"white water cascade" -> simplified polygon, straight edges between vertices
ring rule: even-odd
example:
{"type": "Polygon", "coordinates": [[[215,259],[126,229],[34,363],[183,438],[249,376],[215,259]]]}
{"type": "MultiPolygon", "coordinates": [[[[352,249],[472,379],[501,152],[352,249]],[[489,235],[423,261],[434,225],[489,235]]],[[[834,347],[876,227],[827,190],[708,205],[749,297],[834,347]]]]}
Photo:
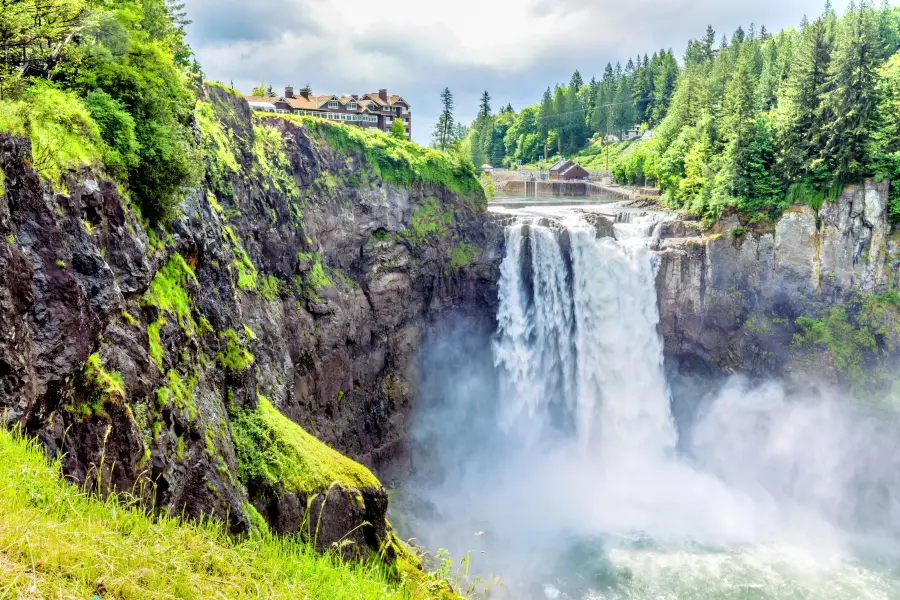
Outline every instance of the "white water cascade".
{"type": "Polygon", "coordinates": [[[554,227],[533,223],[520,223],[509,227],[506,232],[507,254],[502,266],[498,335],[495,351],[496,363],[505,371],[504,414],[509,424],[524,414],[529,418],[554,409],[553,402],[558,401],[567,411],[583,449],[596,448],[599,457],[618,455],[666,456],[675,448],[676,434],[669,410],[669,395],[662,367],[662,345],[657,329],[659,318],[654,285],[655,272],[646,237],[634,236],[618,241],[610,237],[598,238],[594,227],[575,216],[554,227]]]}
{"type": "Polygon", "coordinates": [[[837,390],[790,388],[777,381],[758,383],[735,377],[726,381],[698,380],[686,397],[681,378],[671,381],[693,412],[673,417],[673,396],[665,371],[655,281],[654,233],[661,215],[620,219],[612,236],[599,236],[589,219],[571,210],[556,214],[525,214],[506,229],[506,255],[501,266],[497,327],[491,347],[495,369],[487,376],[480,358],[454,351],[466,337],[438,347],[431,369],[451,368],[434,387],[450,399],[422,415],[423,440],[436,443],[447,470],[443,482],[425,493],[441,516],[420,530],[462,554],[481,549],[474,561],[484,573],[504,576],[509,584],[489,597],[520,600],[857,600],[900,599],[900,577],[891,565],[900,564],[900,458],[894,421],[860,411],[837,390]]]}

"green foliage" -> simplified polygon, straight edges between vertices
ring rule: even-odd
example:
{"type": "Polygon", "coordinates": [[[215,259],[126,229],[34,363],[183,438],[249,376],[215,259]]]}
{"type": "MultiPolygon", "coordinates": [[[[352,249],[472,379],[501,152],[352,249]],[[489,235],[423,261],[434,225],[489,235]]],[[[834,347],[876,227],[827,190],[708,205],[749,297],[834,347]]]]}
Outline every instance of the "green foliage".
{"type": "Polygon", "coordinates": [[[0,131],[30,137],[32,144],[32,165],[39,174],[57,186],[61,185],[63,176],[67,171],[76,170],[84,166],[99,167],[108,152],[101,136],[101,130],[80,98],[72,93],[45,82],[38,82],[27,89],[21,101],[0,101],[0,131]]]}
{"type": "Polygon", "coordinates": [[[99,128],[103,139],[107,143],[108,150],[104,158],[104,164],[108,172],[118,179],[123,180],[127,179],[128,170],[136,167],[139,161],[139,146],[135,131],[135,123],[131,114],[127,112],[122,104],[102,90],[92,90],[85,99],[85,104],[99,128]]]}
{"type": "Polygon", "coordinates": [[[858,388],[866,382],[867,377],[864,360],[865,355],[876,350],[877,342],[875,335],[871,328],[865,325],[859,326],[851,322],[847,310],[842,307],[833,307],[822,318],[799,317],[796,322],[802,328],[803,332],[794,336],[794,344],[800,347],[823,346],[830,352],[836,368],[847,380],[851,385],[858,388]]]}
{"type": "Polygon", "coordinates": [[[282,414],[264,397],[260,396],[256,410],[240,410],[232,417],[232,433],[241,481],[246,482],[260,480],[290,491],[306,494],[316,492],[325,492],[334,484],[350,489],[377,488],[381,485],[368,469],[337,452],[318,440],[282,414]]]}
{"type": "Polygon", "coordinates": [[[407,237],[415,244],[424,243],[430,236],[443,234],[446,227],[452,224],[452,213],[444,212],[438,199],[430,196],[421,205],[417,206],[412,215],[411,227],[406,233],[407,237]]]}
{"type": "Polygon", "coordinates": [[[141,302],[143,306],[155,306],[163,313],[174,315],[180,324],[190,335],[196,328],[191,315],[191,298],[186,288],[192,284],[197,285],[196,275],[180,254],[174,253],[166,264],[155,275],[146,294],[142,297],[141,302]]]}
{"type": "Polygon", "coordinates": [[[878,102],[875,113],[873,131],[868,147],[869,160],[873,163],[876,177],[880,179],[887,178],[892,181],[890,204],[890,218],[893,223],[900,223],[900,52],[897,52],[884,66],[879,73],[878,82],[878,102]]]}
{"type": "Polygon", "coordinates": [[[325,139],[332,148],[339,151],[348,151],[364,155],[367,163],[377,176],[388,182],[406,186],[421,184],[439,185],[461,194],[480,193],[481,187],[476,178],[471,162],[455,154],[441,152],[419,146],[409,141],[395,139],[376,131],[333,123],[311,117],[290,116],[286,118],[304,123],[311,133],[325,139]]]}
{"type": "Polygon", "coordinates": [[[482,254],[483,250],[478,247],[473,245],[467,241],[463,241],[452,249],[451,253],[450,268],[456,270],[470,266],[476,258],[482,254]]]}
{"type": "Polygon", "coordinates": [[[254,171],[261,175],[265,186],[269,186],[271,182],[280,193],[290,199],[298,198],[300,194],[298,186],[292,175],[292,171],[285,147],[286,142],[280,131],[272,125],[262,125],[254,124],[253,131],[253,165],[254,171]]]}
{"type": "Polygon", "coordinates": [[[229,329],[219,333],[220,344],[224,344],[224,349],[217,353],[217,361],[225,368],[234,373],[240,373],[247,369],[255,361],[255,357],[246,347],[246,342],[233,330],[229,329]]]}
{"type": "Polygon", "coordinates": [[[204,155],[207,159],[206,176],[212,187],[215,191],[228,195],[232,193],[231,179],[240,170],[235,153],[235,145],[230,133],[226,131],[211,104],[198,100],[194,112],[194,116],[200,132],[201,146],[204,155]]]}
{"type": "Polygon", "coordinates": [[[740,226],[735,226],[731,231],[731,235],[736,238],[742,237],[746,232],[745,228],[740,226]]]}
{"type": "Polygon", "coordinates": [[[395,119],[392,124],[390,130],[390,134],[393,138],[402,140],[406,140],[406,135],[404,122],[400,119],[395,119]]]}
{"type": "Polygon", "coordinates": [[[167,323],[165,315],[174,316],[180,326],[188,336],[193,336],[197,330],[197,326],[191,314],[192,310],[191,297],[187,289],[191,285],[197,285],[196,275],[180,254],[174,253],[166,264],[155,275],[148,290],[141,299],[141,305],[156,307],[159,311],[158,319],[148,325],[148,343],[150,358],[162,369],[164,352],[161,344],[160,335],[161,330],[167,323]]]}
{"type": "Polygon", "coordinates": [[[4,548],[0,587],[12,597],[57,597],[60,589],[73,598],[92,598],[102,587],[103,595],[124,600],[176,598],[250,598],[330,600],[424,600],[432,596],[421,572],[409,571],[410,577],[401,582],[394,569],[375,558],[363,563],[345,563],[332,554],[321,555],[297,538],[275,536],[259,525],[262,521],[245,508],[251,520],[258,524],[259,533],[235,541],[216,521],[204,520],[187,522],[164,514],[149,516],[133,496],[112,494],[102,500],[61,479],[59,461],[49,464],[38,442],[0,428],[0,522],[17,526],[0,528],[0,544],[4,548]]]}

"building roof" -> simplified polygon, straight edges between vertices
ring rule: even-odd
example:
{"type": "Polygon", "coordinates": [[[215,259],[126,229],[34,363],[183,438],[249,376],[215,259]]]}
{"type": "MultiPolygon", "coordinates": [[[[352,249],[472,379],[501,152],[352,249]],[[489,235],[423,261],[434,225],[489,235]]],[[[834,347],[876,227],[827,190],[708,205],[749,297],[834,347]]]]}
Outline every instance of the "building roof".
{"type": "Polygon", "coordinates": [[[568,167],[569,163],[575,164],[569,159],[562,159],[549,168],[550,171],[561,171],[564,167],[568,167]]]}
{"type": "Polygon", "coordinates": [[[571,171],[578,169],[587,172],[585,169],[576,163],[572,162],[572,164],[565,167],[560,173],[560,175],[564,176],[571,171]]]}
{"type": "Polygon", "coordinates": [[[357,102],[356,112],[365,112],[370,103],[375,104],[378,109],[387,108],[396,103],[402,104],[408,108],[409,104],[400,96],[394,95],[388,96],[388,102],[383,101],[377,93],[368,93],[355,98],[351,96],[319,95],[310,95],[308,99],[299,94],[289,98],[282,96],[273,97],[255,96],[245,96],[245,100],[252,105],[256,103],[274,104],[279,103],[286,103],[294,109],[322,110],[327,102],[334,99],[344,106],[352,102],[357,102]]]}

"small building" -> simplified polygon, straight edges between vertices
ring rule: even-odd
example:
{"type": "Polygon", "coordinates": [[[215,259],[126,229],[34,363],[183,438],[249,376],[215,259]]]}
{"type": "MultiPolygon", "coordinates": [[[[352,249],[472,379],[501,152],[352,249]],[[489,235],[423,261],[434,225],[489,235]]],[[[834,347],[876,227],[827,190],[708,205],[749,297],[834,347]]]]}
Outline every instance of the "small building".
{"type": "Polygon", "coordinates": [[[492,165],[488,164],[484,164],[479,168],[484,172],[489,172],[493,171],[493,169],[492,165]]]}
{"type": "Polygon", "coordinates": [[[560,160],[549,169],[549,180],[563,180],[567,181],[578,180],[587,180],[589,177],[589,172],[578,164],[571,160],[560,160]]]}

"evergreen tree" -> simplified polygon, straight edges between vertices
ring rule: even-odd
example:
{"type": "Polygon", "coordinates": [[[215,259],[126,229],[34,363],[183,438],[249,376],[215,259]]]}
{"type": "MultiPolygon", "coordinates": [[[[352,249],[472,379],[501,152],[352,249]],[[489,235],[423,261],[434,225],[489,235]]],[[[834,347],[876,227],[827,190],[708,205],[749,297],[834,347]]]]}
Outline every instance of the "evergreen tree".
{"type": "Polygon", "coordinates": [[[486,89],[481,96],[479,111],[478,116],[484,118],[490,117],[492,113],[491,112],[491,97],[486,89]]]}
{"type": "Polygon", "coordinates": [[[541,140],[546,140],[548,136],[549,131],[553,126],[553,118],[554,112],[553,99],[549,86],[544,92],[538,117],[538,130],[541,140]]]}
{"type": "Polygon", "coordinates": [[[442,107],[442,111],[434,130],[432,138],[432,142],[435,147],[440,150],[446,150],[453,142],[457,138],[456,123],[453,115],[454,103],[453,96],[449,88],[445,87],[440,94],[440,98],[442,107]]]}
{"type": "Polygon", "coordinates": [[[790,184],[806,177],[822,178],[822,157],[824,150],[824,128],[828,117],[823,102],[829,88],[829,72],[834,42],[834,12],[827,12],[813,23],[804,25],[799,35],[797,50],[793,53],[791,70],[779,103],[776,125],[776,150],[780,176],[790,184]]]}
{"type": "Polygon", "coordinates": [[[752,56],[749,50],[749,46],[745,46],[737,63],[737,67],[726,87],[725,112],[726,116],[723,126],[723,137],[726,143],[725,162],[719,183],[726,193],[735,198],[747,198],[751,196],[750,166],[750,158],[754,137],[754,124],[756,120],[756,106],[755,89],[752,73],[752,56]]]}
{"type": "Polygon", "coordinates": [[[573,74],[570,81],[569,88],[571,90],[574,92],[578,92],[584,86],[582,77],[579,71],[577,69],[573,74]]]}
{"type": "Polygon", "coordinates": [[[825,125],[827,138],[825,146],[825,154],[832,165],[832,181],[837,184],[846,183],[863,175],[866,155],[866,146],[870,136],[870,122],[876,103],[875,79],[882,51],[878,38],[874,12],[868,1],[862,0],[858,8],[851,2],[848,14],[842,21],[836,55],[830,71],[830,89],[827,100],[830,119],[825,125]]]}

